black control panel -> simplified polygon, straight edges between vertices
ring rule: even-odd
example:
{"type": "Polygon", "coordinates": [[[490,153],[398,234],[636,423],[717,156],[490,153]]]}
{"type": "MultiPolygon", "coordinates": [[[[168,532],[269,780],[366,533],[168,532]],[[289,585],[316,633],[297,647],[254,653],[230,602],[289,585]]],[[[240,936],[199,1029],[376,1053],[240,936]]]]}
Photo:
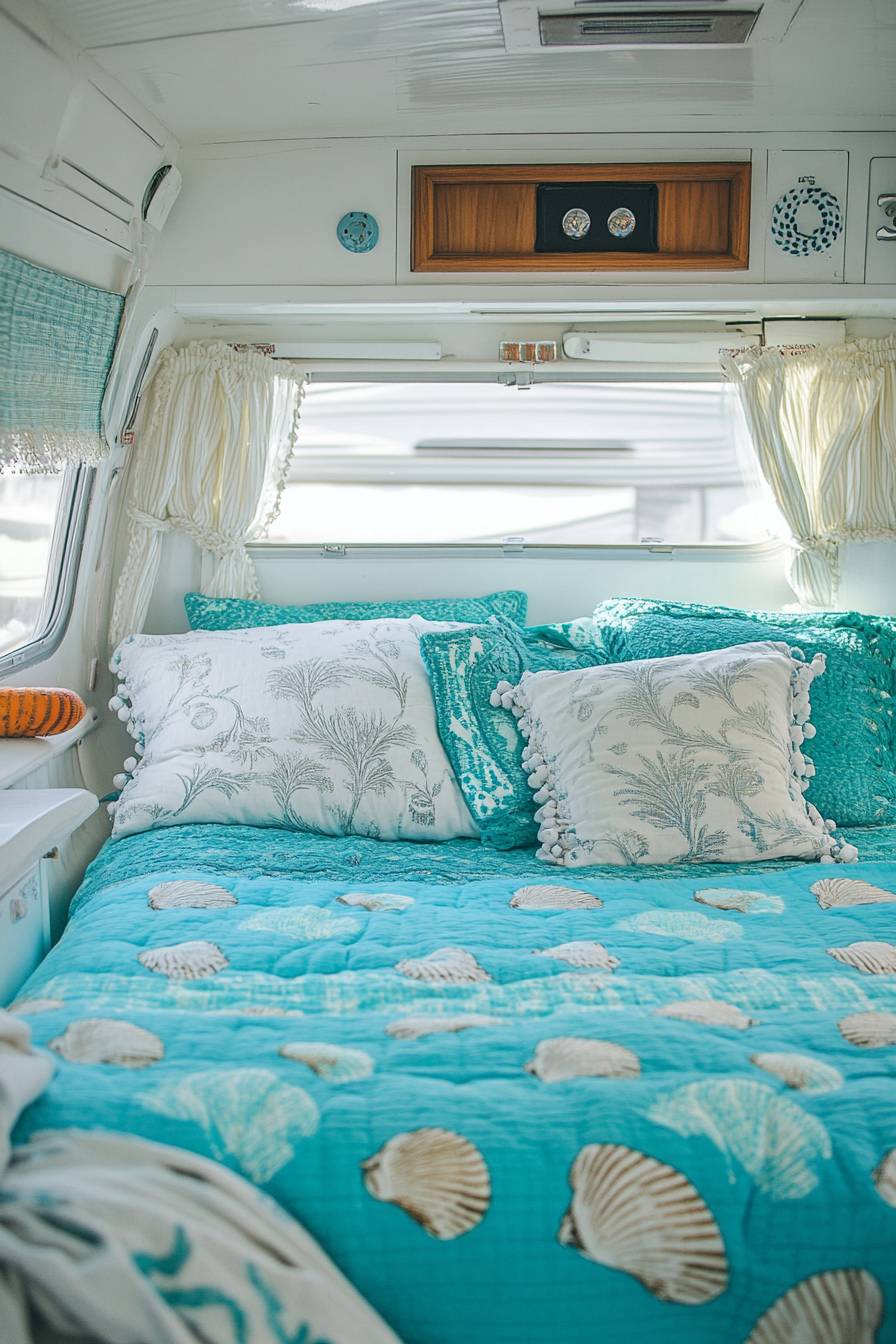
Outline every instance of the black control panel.
{"type": "Polygon", "coordinates": [[[658,188],[655,183],[589,182],[585,183],[551,183],[537,185],[535,251],[585,253],[628,252],[649,253],[657,251],[658,188]]]}

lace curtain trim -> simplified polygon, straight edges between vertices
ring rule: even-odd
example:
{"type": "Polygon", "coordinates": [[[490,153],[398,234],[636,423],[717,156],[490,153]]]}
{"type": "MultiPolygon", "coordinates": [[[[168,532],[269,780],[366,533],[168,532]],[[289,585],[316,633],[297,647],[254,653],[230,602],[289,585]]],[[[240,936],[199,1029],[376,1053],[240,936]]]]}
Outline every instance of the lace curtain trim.
{"type": "Polygon", "coordinates": [[[70,464],[97,465],[109,455],[109,445],[97,433],[45,429],[36,431],[27,430],[17,431],[0,430],[0,471],[22,474],[52,474],[66,469],[70,464]]]}

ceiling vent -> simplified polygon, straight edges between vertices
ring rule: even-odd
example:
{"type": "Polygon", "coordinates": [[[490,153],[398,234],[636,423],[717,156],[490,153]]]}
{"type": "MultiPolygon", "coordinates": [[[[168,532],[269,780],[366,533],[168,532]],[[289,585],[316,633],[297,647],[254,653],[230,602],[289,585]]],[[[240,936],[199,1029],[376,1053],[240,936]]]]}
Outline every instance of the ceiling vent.
{"type": "Polygon", "coordinates": [[[712,44],[717,45],[737,45],[745,43],[757,18],[757,11],[662,11],[646,10],[635,13],[540,14],[539,19],[540,41],[544,47],[602,47],[712,44]]]}
{"type": "Polygon", "coordinates": [[[799,6],[800,0],[763,0],[763,4],[730,5],[724,0],[583,0],[503,0],[499,3],[506,50],[514,54],[653,47],[727,48],[754,44],[758,41],[781,42],[799,6]]]}

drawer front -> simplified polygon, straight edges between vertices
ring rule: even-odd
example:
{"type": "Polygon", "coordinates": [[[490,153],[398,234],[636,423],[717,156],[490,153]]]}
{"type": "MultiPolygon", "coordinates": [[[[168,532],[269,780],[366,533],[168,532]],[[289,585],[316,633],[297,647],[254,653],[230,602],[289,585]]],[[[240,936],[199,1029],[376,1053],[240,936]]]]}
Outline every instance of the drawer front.
{"type": "Polygon", "coordinates": [[[40,962],[48,950],[47,905],[45,898],[43,876],[40,865],[36,866],[0,898],[0,1004],[8,1004],[15,996],[19,988],[40,962]]]}

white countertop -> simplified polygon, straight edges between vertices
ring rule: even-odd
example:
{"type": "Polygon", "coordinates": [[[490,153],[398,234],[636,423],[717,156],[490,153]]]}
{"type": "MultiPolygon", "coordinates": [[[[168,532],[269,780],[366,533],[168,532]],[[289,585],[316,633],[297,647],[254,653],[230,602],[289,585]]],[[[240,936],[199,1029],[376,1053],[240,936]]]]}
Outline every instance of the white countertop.
{"type": "Polygon", "coordinates": [[[99,802],[96,796],[84,789],[61,788],[57,789],[0,790],[0,891],[5,891],[32,867],[44,855],[64,840],[96,811],[99,802]]]}
{"type": "Polygon", "coordinates": [[[99,716],[95,709],[89,708],[83,719],[68,731],[51,736],[27,738],[23,737],[0,738],[0,790],[6,789],[38,768],[48,760],[65,752],[98,726],[99,716]]]}

